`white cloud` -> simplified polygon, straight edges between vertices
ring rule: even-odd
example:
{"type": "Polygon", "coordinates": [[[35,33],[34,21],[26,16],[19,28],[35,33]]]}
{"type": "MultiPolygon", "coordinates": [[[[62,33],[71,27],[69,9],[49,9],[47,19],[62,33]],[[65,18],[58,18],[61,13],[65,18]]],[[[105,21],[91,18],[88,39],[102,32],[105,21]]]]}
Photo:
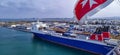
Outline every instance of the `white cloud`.
{"type": "MultiPolygon", "coordinates": [[[[37,17],[44,18],[49,17],[47,18],[56,17],[73,17],[74,15],[73,16],[73,11],[75,4],[77,0],[0,0],[0,18],[4,17],[11,18],[12,18],[29,17],[27,18],[32,17],[37,17]]],[[[115,2],[113,3],[109,6],[99,12],[92,17],[96,17],[109,16],[119,16],[120,12],[119,9],[120,11],[120,6],[116,3],[118,2],[115,2]]]]}
{"type": "Polygon", "coordinates": [[[42,17],[40,18],[45,17],[72,17],[73,15],[73,11],[75,0],[48,0],[50,1],[42,0],[1,0],[0,3],[0,12],[3,12],[1,13],[0,13],[0,17],[12,17],[10,18],[15,17],[42,17]]]}

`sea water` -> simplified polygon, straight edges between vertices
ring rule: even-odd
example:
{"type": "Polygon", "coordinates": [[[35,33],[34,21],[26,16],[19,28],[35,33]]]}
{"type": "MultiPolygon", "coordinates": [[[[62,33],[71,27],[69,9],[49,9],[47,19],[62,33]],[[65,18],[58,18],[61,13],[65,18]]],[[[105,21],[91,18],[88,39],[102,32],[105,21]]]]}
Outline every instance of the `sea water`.
{"type": "Polygon", "coordinates": [[[78,50],[64,46],[56,44],[53,44],[53,43],[38,39],[33,38],[33,34],[32,33],[28,33],[14,30],[5,28],[0,28],[0,55],[94,55],[90,53],[84,51],[78,50]]]}

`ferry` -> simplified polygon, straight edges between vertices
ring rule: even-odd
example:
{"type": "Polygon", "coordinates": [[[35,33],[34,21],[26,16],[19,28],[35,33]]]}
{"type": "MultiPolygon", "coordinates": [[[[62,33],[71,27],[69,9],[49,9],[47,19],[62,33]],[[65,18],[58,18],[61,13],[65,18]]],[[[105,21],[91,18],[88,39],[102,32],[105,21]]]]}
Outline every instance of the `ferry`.
{"type": "MultiPolygon", "coordinates": [[[[59,24],[55,24],[51,23],[52,24],[53,25],[49,25],[50,23],[39,22],[35,23],[33,23],[33,25],[32,30],[31,30],[34,35],[35,38],[40,38],[44,40],[45,40],[58,44],[64,45],[70,47],[75,48],[86,51],[97,54],[106,55],[112,55],[116,53],[115,50],[117,47],[117,50],[120,43],[120,41],[119,40],[111,39],[110,38],[110,32],[108,30],[108,26],[104,26],[103,29],[101,25],[98,29],[97,27],[95,31],[94,33],[89,33],[88,33],[84,31],[88,28],[80,27],[80,28],[76,26],[68,25],[70,24],[64,24],[64,25],[60,23],[59,24]]],[[[94,26],[92,27],[91,28],[91,32],[93,32],[94,31],[93,27],[94,28],[94,26]]]]}
{"type": "MultiPolygon", "coordinates": [[[[79,26],[76,24],[63,23],[59,23],[51,22],[53,23],[45,22],[39,22],[39,21],[35,23],[32,23],[32,27],[31,31],[34,35],[35,38],[40,38],[45,40],[51,42],[62,45],[78,49],[85,51],[87,51],[95,54],[104,55],[120,55],[120,41],[115,39],[112,39],[110,35],[110,27],[107,25],[97,25],[91,26],[93,25],[89,26],[87,24],[87,28],[86,26],[79,26]]],[[[89,0],[79,0],[78,3],[75,8],[75,13],[77,20],[80,20],[85,18],[86,14],[89,15],[93,15],[93,13],[98,12],[96,9],[99,8],[99,10],[105,7],[110,4],[113,0],[99,0],[93,1],[95,0],[90,0],[90,1],[94,2],[91,4],[94,5],[93,7],[89,5],[88,7],[89,1],[89,0]],[[91,10],[86,10],[84,8],[90,8],[89,9],[91,10]],[[86,3],[88,5],[85,5],[85,1],[86,3]],[[82,5],[83,6],[87,6],[83,8],[82,5]],[[80,10],[81,8],[82,10],[82,11],[80,10]],[[80,13],[83,12],[82,14],[80,13]],[[81,6],[79,5],[81,4],[81,6]],[[101,4],[98,4],[99,3],[101,4]],[[98,5],[95,5],[96,4],[98,5]]]]}

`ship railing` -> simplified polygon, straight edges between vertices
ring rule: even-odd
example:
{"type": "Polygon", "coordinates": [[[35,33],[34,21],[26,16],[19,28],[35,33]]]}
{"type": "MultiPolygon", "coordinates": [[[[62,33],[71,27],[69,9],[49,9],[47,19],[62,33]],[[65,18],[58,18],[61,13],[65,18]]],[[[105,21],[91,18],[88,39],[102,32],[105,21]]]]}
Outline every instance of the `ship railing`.
{"type": "Polygon", "coordinates": [[[111,50],[107,55],[120,55],[120,41],[118,41],[118,45],[114,47],[115,48],[111,50]]]}
{"type": "Polygon", "coordinates": [[[68,37],[61,35],[56,35],[53,33],[49,32],[45,32],[41,30],[39,30],[38,33],[46,34],[51,35],[57,37],[69,39],[82,41],[94,43],[98,44],[107,45],[105,43],[93,41],[88,39],[84,39],[78,38],[68,37]],[[90,41],[85,41],[88,40],[90,41]]]}

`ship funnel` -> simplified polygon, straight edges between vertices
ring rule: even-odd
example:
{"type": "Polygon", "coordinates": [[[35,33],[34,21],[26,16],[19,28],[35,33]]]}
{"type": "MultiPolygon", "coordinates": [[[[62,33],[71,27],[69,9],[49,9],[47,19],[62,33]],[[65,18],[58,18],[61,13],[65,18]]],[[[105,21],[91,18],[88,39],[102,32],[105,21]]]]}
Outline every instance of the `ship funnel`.
{"type": "Polygon", "coordinates": [[[110,37],[109,26],[105,26],[101,29],[103,29],[102,32],[103,30],[102,35],[103,33],[103,38],[106,39],[110,39],[110,37]]]}
{"type": "Polygon", "coordinates": [[[93,40],[103,41],[105,39],[110,39],[110,37],[109,26],[102,26],[104,27],[100,27],[96,28],[95,32],[90,36],[90,39],[93,40]]]}

